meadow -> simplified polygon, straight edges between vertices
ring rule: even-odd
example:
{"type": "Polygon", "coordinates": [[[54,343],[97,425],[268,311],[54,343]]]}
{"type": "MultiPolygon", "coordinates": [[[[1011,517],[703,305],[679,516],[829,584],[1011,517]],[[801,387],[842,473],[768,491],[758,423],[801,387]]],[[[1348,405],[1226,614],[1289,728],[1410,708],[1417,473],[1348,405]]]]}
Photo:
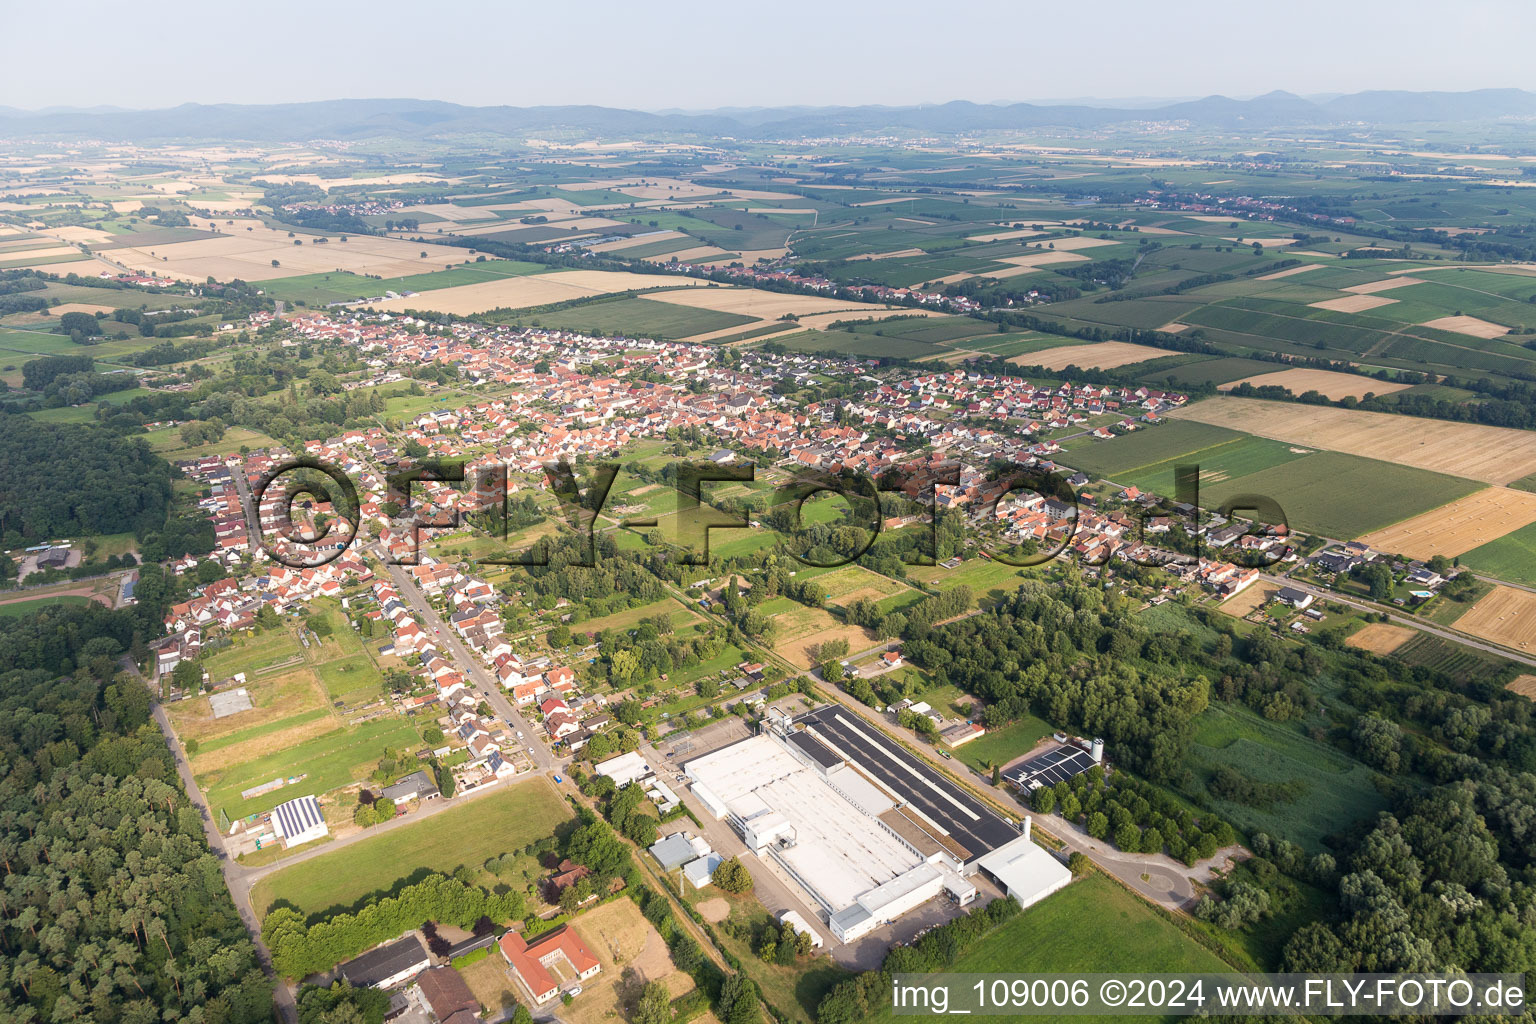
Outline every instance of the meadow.
{"type": "MultiPolygon", "coordinates": [[[[1184,932],[1170,920],[1113,881],[1095,871],[1011,919],[954,961],[946,971],[960,975],[999,973],[1214,973],[1230,970],[1227,964],[1184,932]]],[[[1072,1021],[1103,1022],[1124,1020],[1122,1015],[1072,1015],[1072,1021]]],[[[887,1006],[871,1017],[882,1022],[901,1019],[887,1006]]],[[[1018,1021],[1014,1016],[973,1015],[974,1021],[1018,1021]]],[[[1144,1020],[1178,1020],[1178,1014],[1164,1017],[1146,1016],[1144,1020]]]]}
{"type": "Polygon", "coordinates": [[[1212,706],[1196,720],[1195,741],[1188,759],[1196,777],[1185,793],[1209,795],[1214,809],[1241,830],[1251,833],[1260,831],[1298,843],[1311,853],[1323,850],[1322,839],[1385,807],[1386,799],[1374,788],[1371,770],[1334,750],[1306,737],[1298,724],[1270,722],[1240,706],[1212,706]],[[1206,790],[1205,780],[1218,766],[1227,766],[1264,783],[1297,783],[1303,788],[1296,800],[1260,809],[1215,797],[1206,790]]]}
{"type": "Polygon", "coordinates": [[[570,816],[569,808],[547,779],[540,776],[502,785],[497,792],[467,800],[423,818],[280,870],[261,879],[251,891],[252,908],[262,917],[277,904],[291,905],[307,916],[322,916],[334,907],[350,907],[377,894],[386,893],[425,871],[450,873],[462,866],[479,873],[487,859],[517,850],[552,833],[555,827],[570,816]]]}

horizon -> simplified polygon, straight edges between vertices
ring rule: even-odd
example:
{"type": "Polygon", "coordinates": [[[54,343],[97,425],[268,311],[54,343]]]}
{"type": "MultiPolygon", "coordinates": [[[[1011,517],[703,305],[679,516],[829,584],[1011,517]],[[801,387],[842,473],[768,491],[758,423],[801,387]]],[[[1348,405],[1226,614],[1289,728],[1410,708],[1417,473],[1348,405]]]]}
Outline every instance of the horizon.
{"type": "MultiPolygon", "coordinates": [[[[1383,90],[1463,92],[1487,88],[1536,88],[1522,43],[1536,30],[1536,9],[1506,0],[1476,0],[1426,34],[1421,17],[1439,13],[1431,3],[1373,0],[1347,5],[1300,0],[1283,22],[1210,0],[1192,0],[1177,18],[1124,0],[1113,0],[1085,43],[1082,20],[1067,11],[1031,10],[1024,20],[1010,4],[987,0],[968,15],[969,26],[1020,24],[1020,31],[970,32],[948,47],[933,46],[929,10],[909,1],[882,5],[876,18],[860,5],[831,9],[795,0],[768,18],[753,18],[694,2],[661,20],[606,0],[586,4],[584,20],[564,10],[472,0],[446,19],[425,18],[400,4],[380,5],[361,23],[348,12],[279,0],[266,11],[265,24],[298,25],[293,40],[314,50],[286,60],[286,42],[228,12],[173,0],[150,22],[113,22],[113,31],[72,39],[72,74],[62,77],[48,47],[19,48],[0,69],[0,106],[30,111],[111,106],[134,110],[166,109],[187,103],[259,105],[323,101],[326,96],[419,97],[471,106],[590,105],[647,111],[800,106],[936,105],[960,96],[981,104],[1025,102],[1058,104],[1101,92],[1104,97],[1258,96],[1279,89],[1305,96],[1383,90]],[[1361,59],[1341,60],[1341,41],[1369,39],[1374,52],[1393,55],[1389,68],[1361,59]],[[533,75],[521,58],[530,52],[574,61],[572,70],[540,60],[533,75]],[[575,34],[584,21],[604,28],[600,40],[575,34]],[[134,56],[131,73],[123,73],[125,55],[134,56]],[[711,104],[698,103],[704,81],[711,104]],[[501,50],[482,40],[506,39],[501,50]],[[1250,40],[1261,33],[1262,53],[1250,40]]],[[[9,15],[17,38],[38,37],[54,28],[40,10],[22,9],[9,15]]],[[[111,10],[99,0],[88,0],[85,12],[111,10]]]]}

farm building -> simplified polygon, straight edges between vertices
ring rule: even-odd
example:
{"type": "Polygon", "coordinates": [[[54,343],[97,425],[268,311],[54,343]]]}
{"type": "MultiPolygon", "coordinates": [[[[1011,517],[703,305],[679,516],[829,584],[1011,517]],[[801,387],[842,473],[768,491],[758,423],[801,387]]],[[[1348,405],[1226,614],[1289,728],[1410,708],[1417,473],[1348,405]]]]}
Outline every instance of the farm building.
{"type": "Polygon", "coordinates": [[[280,804],[272,811],[272,821],[274,829],[283,842],[286,849],[321,838],[328,834],[328,829],[314,795],[307,795],[280,804]]]}

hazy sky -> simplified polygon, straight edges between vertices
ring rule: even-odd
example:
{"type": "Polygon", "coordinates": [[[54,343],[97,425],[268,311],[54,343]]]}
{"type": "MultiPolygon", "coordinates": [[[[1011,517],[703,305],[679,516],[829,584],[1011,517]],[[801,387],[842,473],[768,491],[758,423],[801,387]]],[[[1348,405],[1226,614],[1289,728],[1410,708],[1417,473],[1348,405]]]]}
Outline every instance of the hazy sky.
{"type": "Polygon", "coordinates": [[[418,0],[270,0],[257,4],[162,0],[148,7],[81,0],[66,6],[14,3],[0,7],[0,20],[11,43],[0,61],[0,105],[33,109],[53,105],[159,108],[187,102],[263,103],[344,98],[411,97],[484,105],[596,104],[644,109],[801,104],[906,104],[965,99],[981,102],[1079,97],[1251,96],[1278,88],[1304,94],[1380,88],[1460,90],[1509,86],[1536,89],[1530,45],[1536,37],[1536,5],[1526,0],[1289,0],[1279,3],[1250,0],[1101,0],[1089,3],[971,0],[961,3],[852,0],[782,0],[776,3],[487,0],[423,3],[418,0]]]}

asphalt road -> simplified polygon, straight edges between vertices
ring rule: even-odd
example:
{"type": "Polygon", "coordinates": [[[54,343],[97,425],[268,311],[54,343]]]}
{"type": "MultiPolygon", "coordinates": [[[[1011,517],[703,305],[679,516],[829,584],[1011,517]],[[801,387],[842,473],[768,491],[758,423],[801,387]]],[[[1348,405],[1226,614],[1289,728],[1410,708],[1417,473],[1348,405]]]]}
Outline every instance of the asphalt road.
{"type": "Polygon", "coordinates": [[[434,641],[444,646],[454,662],[496,713],[523,735],[522,745],[530,754],[537,770],[546,771],[563,767],[566,760],[556,758],[545,741],[542,729],[526,720],[507,697],[499,682],[479,658],[433,608],[405,568],[386,563],[385,568],[402,599],[411,610],[421,616],[434,641]]]}

